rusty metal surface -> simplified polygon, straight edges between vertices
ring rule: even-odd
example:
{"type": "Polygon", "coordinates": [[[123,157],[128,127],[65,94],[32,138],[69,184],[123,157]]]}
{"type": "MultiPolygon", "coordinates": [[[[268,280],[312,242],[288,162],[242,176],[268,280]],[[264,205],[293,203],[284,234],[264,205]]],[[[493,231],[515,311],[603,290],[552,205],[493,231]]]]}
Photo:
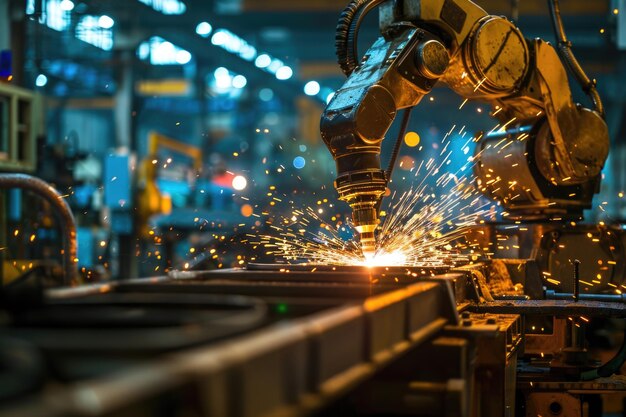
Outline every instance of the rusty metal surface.
{"type": "Polygon", "coordinates": [[[626,306],[620,303],[616,303],[593,301],[582,301],[577,302],[562,300],[516,300],[514,301],[497,301],[479,304],[471,304],[468,309],[474,312],[485,313],[508,314],[535,315],[540,315],[561,317],[568,316],[605,317],[615,317],[622,318],[626,317],[626,306]]]}

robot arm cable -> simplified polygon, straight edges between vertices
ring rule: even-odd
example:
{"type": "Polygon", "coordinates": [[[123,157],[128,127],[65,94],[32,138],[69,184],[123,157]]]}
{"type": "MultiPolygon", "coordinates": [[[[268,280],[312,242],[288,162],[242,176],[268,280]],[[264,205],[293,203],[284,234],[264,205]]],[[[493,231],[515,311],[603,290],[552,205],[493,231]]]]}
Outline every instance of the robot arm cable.
{"type": "Polygon", "coordinates": [[[600,114],[604,118],[605,114],[602,101],[597,91],[595,80],[589,79],[574,55],[572,49],[572,43],[567,38],[565,33],[560,11],[558,0],[548,0],[548,4],[550,11],[554,32],[558,43],[557,51],[569,70],[581,86],[584,91],[590,98],[594,105],[594,110],[600,114]]]}
{"type": "Polygon", "coordinates": [[[403,113],[403,117],[398,135],[391,154],[389,163],[387,168],[385,172],[386,180],[387,182],[391,181],[393,171],[406,131],[410,118],[412,108],[406,108],[403,113]]]}
{"type": "Polygon", "coordinates": [[[359,61],[358,52],[358,34],[360,26],[364,18],[368,13],[387,0],[352,0],[346,8],[342,12],[336,28],[336,53],[339,65],[346,76],[349,76],[357,66],[359,61]]]}
{"type": "MultiPolygon", "coordinates": [[[[408,125],[410,118],[411,112],[413,108],[411,107],[404,110],[403,117],[398,135],[391,154],[388,166],[385,172],[385,179],[388,184],[391,180],[393,172],[396,162],[408,125]]],[[[382,197],[378,202],[375,210],[379,213],[382,202],[382,197]]]]}

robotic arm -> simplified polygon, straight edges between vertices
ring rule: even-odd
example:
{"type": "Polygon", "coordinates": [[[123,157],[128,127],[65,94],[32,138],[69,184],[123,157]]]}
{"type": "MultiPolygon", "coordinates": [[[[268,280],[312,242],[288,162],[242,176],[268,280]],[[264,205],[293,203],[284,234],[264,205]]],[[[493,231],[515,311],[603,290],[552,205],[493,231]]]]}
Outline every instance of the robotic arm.
{"type": "MultiPolygon", "coordinates": [[[[338,175],[335,184],[340,199],[352,207],[354,224],[360,235],[364,256],[371,256],[375,250],[375,231],[378,224],[378,209],[389,179],[380,164],[381,144],[399,109],[415,107],[439,80],[465,99],[487,101],[495,109],[493,114],[500,122],[501,129],[481,136],[477,148],[476,183],[482,192],[501,202],[512,218],[535,219],[551,217],[580,217],[598,189],[601,170],[608,154],[609,139],[601,105],[593,84],[587,79],[587,89],[594,93],[595,110],[586,109],[573,102],[566,72],[556,51],[550,44],[539,39],[527,40],[513,24],[504,18],[490,15],[469,0],[353,0],[341,17],[338,38],[338,47],[343,71],[350,76],[325,109],[321,122],[321,135],[336,161],[338,175]],[[356,33],[352,22],[359,23],[367,11],[381,4],[380,17],[381,37],[372,45],[358,64],[350,56],[350,45],[356,51],[356,33]],[[349,53],[341,55],[344,45],[349,53]]],[[[570,51],[559,20],[555,19],[561,30],[564,51],[570,51]]],[[[571,55],[569,65],[577,64],[571,55]]]]}

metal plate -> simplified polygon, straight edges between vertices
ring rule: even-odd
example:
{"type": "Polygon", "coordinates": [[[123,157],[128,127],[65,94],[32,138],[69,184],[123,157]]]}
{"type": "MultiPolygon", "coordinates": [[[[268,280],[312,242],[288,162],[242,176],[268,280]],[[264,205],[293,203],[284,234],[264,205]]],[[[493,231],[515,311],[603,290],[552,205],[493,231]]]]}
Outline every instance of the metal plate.
{"type": "Polygon", "coordinates": [[[308,283],[359,283],[363,284],[382,283],[380,284],[410,283],[414,282],[419,278],[424,278],[446,273],[451,269],[447,267],[402,267],[398,266],[376,267],[354,266],[341,266],[302,264],[263,264],[250,263],[245,269],[233,268],[235,269],[208,271],[175,271],[169,274],[174,279],[198,279],[202,280],[219,279],[239,279],[249,281],[267,281],[308,283]]]}
{"type": "Polygon", "coordinates": [[[514,301],[497,301],[486,303],[470,305],[469,310],[478,313],[510,314],[533,315],[537,315],[563,317],[575,316],[598,317],[626,317],[626,305],[619,303],[592,301],[582,301],[577,302],[562,300],[516,300],[514,301]]]}

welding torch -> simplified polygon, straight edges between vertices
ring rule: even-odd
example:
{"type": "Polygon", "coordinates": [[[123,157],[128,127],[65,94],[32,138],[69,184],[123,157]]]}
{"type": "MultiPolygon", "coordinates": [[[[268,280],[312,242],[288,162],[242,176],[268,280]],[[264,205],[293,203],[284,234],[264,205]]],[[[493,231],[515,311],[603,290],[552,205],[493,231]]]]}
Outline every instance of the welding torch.
{"type": "Polygon", "coordinates": [[[408,124],[410,111],[432,87],[448,66],[450,58],[446,46],[432,34],[412,26],[397,26],[395,35],[388,40],[381,38],[371,47],[358,69],[354,70],[346,83],[335,95],[324,112],[321,123],[321,135],[334,157],[338,175],[334,184],[340,200],[347,202],[352,209],[352,218],[355,229],[359,232],[362,251],[366,258],[372,257],[376,250],[376,232],[379,222],[379,210],[408,124]],[[382,142],[399,109],[405,109],[402,124],[386,171],[381,168],[380,154],[382,142]],[[409,71],[412,75],[410,81],[404,77],[409,71]]]}

